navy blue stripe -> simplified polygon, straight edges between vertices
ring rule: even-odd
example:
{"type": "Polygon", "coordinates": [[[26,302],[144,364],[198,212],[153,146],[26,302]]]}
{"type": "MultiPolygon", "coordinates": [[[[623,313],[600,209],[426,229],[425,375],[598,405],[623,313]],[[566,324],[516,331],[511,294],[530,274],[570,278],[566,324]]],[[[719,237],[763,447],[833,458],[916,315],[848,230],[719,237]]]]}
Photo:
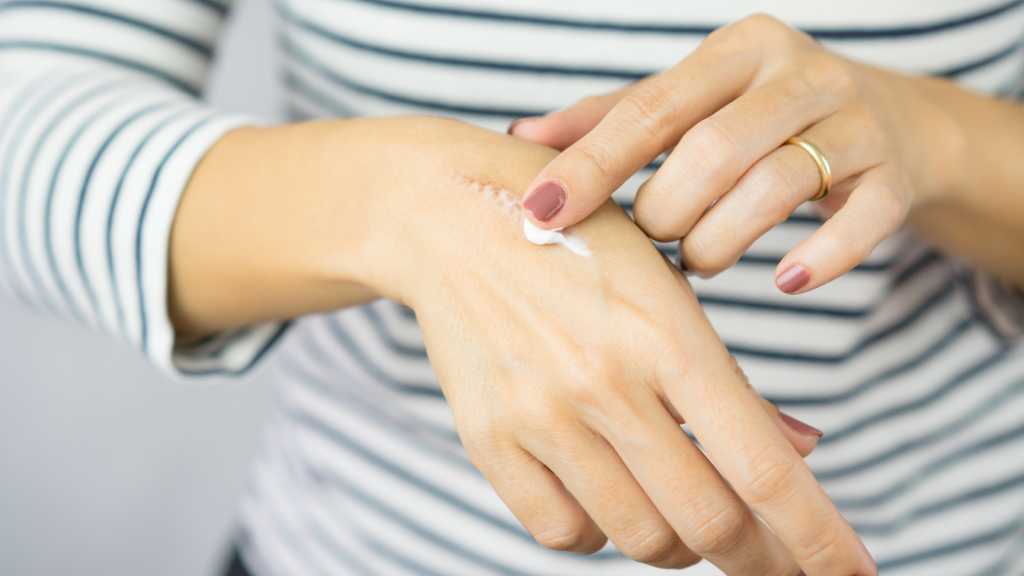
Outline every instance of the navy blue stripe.
{"type": "MultiPolygon", "coordinates": [[[[8,175],[14,153],[17,149],[16,143],[21,137],[7,138],[9,129],[15,121],[21,123],[28,122],[33,118],[33,114],[23,114],[22,111],[40,87],[51,79],[45,75],[37,78],[22,89],[15,97],[7,108],[3,119],[0,123],[0,139],[9,140],[4,158],[0,167],[0,238],[4,237],[5,233],[8,181],[8,175]]],[[[6,242],[0,242],[0,259],[10,281],[11,289],[16,298],[30,310],[38,312],[39,308],[30,296],[27,287],[23,286],[15,270],[12,257],[8,250],[11,246],[6,242]]],[[[21,133],[21,129],[16,129],[16,133],[21,133]]]]}
{"type": "MultiPolygon", "coordinates": [[[[33,260],[29,246],[28,233],[28,212],[29,187],[38,157],[43,146],[48,143],[53,130],[64,121],[67,115],[93,98],[126,83],[126,79],[99,85],[88,90],[63,107],[36,138],[24,168],[19,197],[19,213],[17,231],[26,270],[41,300],[56,314],[61,315],[60,306],[49,299],[45,284],[33,260]]],[[[39,106],[29,114],[29,118],[36,119],[43,109],[43,103],[47,104],[58,97],[67,94],[54,91],[41,100],[39,106]]],[[[81,314],[70,300],[64,301],[72,315],[81,320],[81,314]]],[[[53,272],[56,282],[58,274],[54,268],[53,272]]],[[[76,80],[86,76],[76,76],[76,80]]],[[[20,135],[16,140],[23,141],[20,135]]]]}
{"type": "Polygon", "coordinates": [[[163,71],[144,64],[114,55],[82,48],[41,42],[21,41],[0,42],[0,50],[14,50],[21,49],[38,50],[59,52],[92,58],[139,71],[160,79],[194,96],[199,96],[199,89],[163,71]]]}
{"type": "Polygon", "coordinates": [[[276,332],[264,343],[260,349],[244,367],[238,370],[234,371],[223,369],[195,370],[184,369],[176,367],[181,374],[192,376],[200,376],[223,375],[242,376],[246,374],[259,364],[264,357],[272,350],[283,337],[294,323],[291,321],[282,322],[282,323],[276,332]]]}
{"type": "Polygon", "coordinates": [[[427,352],[424,346],[408,346],[401,343],[396,340],[387,328],[383,320],[378,311],[374,309],[372,305],[361,306],[362,313],[369,321],[373,327],[377,335],[379,341],[383,343],[391,352],[411,359],[421,361],[428,360],[427,352]]]}
{"type": "Polygon", "coordinates": [[[952,78],[975,71],[999,62],[1019,52],[1021,48],[1024,44],[1024,40],[1017,40],[1009,46],[992,54],[958,66],[938,71],[931,73],[935,76],[952,78]]]}
{"type": "MultiPolygon", "coordinates": [[[[142,251],[143,235],[148,208],[166,165],[183,143],[197,131],[208,124],[216,118],[216,114],[211,113],[188,129],[167,152],[156,169],[141,208],[135,243],[136,271],[136,283],[138,292],[141,327],[141,349],[148,354],[148,320],[146,312],[145,295],[143,284],[144,277],[142,251]]],[[[159,261],[158,266],[166,267],[166,261],[159,261]]]]}
{"type": "MultiPolygon", "coordinates": [[[[97,120],[117,106],[122,104],[132,97],[123,95],[98,109],[83,122],[68,141],[54,169],[46,199],[44,215],[44,239],[46,255],[57,286],[69,307],[80,320],[84,318],[81,312],[77,307],[57,264],[53,246],[54,242],[53,233],[53,201],[57,184],[59,180],[68,156],[81,137],[88,128],[94,125],[97,120]]],[[[98,320],[99,312],[97,301],[89,286],[86,286],[86,291],[98,320]]],[[[77,233],[78,226],[76,221],[76,232],[72,237],[75,251],[78,257],[81,252],[77,233]]],[[[81,193],[77,198],[76,220],[80,215],[83,203],[81,193]]],[[[84,285],[87,283],[83,275],[79,275],[84,285]]]]}
{"type": "Polygon", "coordinates": [[[330,30],[303,18],[288,8],[284,0],[277,0],[278,9],[288,23],[321,38],[355,49],[380,55],[420,62],[452,66],[537,74],[548,74],[572,76],[603,77],[634,81],[661,72],[653,69],[635,70],[572,66],[541,65],[499,60],[485,60],[463,57],[434,55],[422,52],[413,52],[367,42],[330,30]]]}
{"type": "Polygon", "coordinates": [[[844,498],[832,498],[833,503],[843,511],[870,508],[886,503],[903,494],[942,471],[950,468],[969,458],[974,457],[1024,438],[1024,425],[981,439],[933,461],[915,470],[906,477],[888,488],[868,496],[844,498]]]}
{"type": "Polygon", "coordinates": [[[887,523],[872,524],[860,523],[850,523],[859,535],[880,536],[887,536],[899,531],[914,522],[969,504],[1011,491],[1024,485],[1024,473],[1019,475],[971,490],[965,493],[911,510],[901,515],[896,519],[887,523]]]}
{"type": "Polygon", "coordinates": [[[1008,350],[1001,350],[955,375],[945,383],[924,397],[897,405],[862,419],[839,430],[830,432],[825,439],[819,440],[819,445],[839,442],[865,429],[895,418],[926,408],[998,365],[1008,355],[1008,350]]]}
{"type": "Polygon", "coordinates": [[[63,2],[40,0],[12,0],[0,5],[0,11],[21,8],[45,8],[70,12],[75,12],[113,21],[140,29],[177,42],[199,53],[208,59],[212,54],[212,48],[197,41],[165,28],[121,14],[93,7],[63,2]]]}
{"type": "Polygon", "coordinates": [[[394,103],[432,110],[437,112],[497,117],[511,119],[527,116],[536,116],[545,114],[547,110],[491,106],[475,106],[407,96],[372,87],[353,80],[330,68],[299,48],[285,36],[281,40],[282,49],[290,56],[317,75],[331,83],[349,90],[394,103]]]}
{"type": "MultiPolygon", "coordinates": [[[[381,418],[388,418],[402,430],[402,434],[409,436],[418,436],[427,431],[446,445],[455,446],[462,450],[461,440],[454,429],[441,426],[399,409],[399,421],[395,421],[391,413],[383,413],[379,407],[375,407],[375,403],[379,402],[381,395],[366,384],[382,386],[391,391],[386,384],[356,373],[330,358],[330,354],[339,355],[344,354],[346,358],[351,358],[345,349],[338,346],[338,342],[332,339],[327,346],[321,346],[313,336],[308,328],[299,331],[299,338],[304,350],[321,368],[329,373],[341,372],[345,377],[336,380],[328,387],[321,390],[325,395],[337,397],[338,387],[343,385],[349,388],[353,393],[346,394],[342,401],[356,401],[366,409],[376,411],[381,418]],[[375,396],[368,401],[363,398],[368,395],[375,396]]],[[[331,331],[330,326],[325,326],[326,330],[331,331]]],[[[323,318],[318,321],[326,323],[323,318]]],[[[466,465],[472,466],[467,460],[466,465]]]]}
{"type": "Polygon", "coordinates": [[[932,431],[901,443],[883,452],[857,462],[846,464],[840,467],[823,470],[814,468],[815,477],[820,481],[836,479],[863,472],[909,453],[923,448],[960,433],[965,428],[977,422],[1009,401],[1024,392],[1024,384],[1016,382],[984,401],[965,415],[952,422],[942,422],[941,426],[932,431]]]}
{"type": "MultiPolygon", "coordinates": [[[[291,409],[291,418],[332,443],[347,449],[360,458],[391,476],[477,519],[525,542],[535,544],[534,538],[517,522],[513,523],[494,516],[470,504],[464,500],[430,483],[382,458],[327,422],[297,407],[291,409]]],[[[601,561],[609,556],[622,557],[619,553],[598,552],[581,558],[601,561]]],[[[474,474],[482,484],[486,482],[485,478],[474,468],[474,474]]]]}
{"type": "Polygon", "coordinates": [[[359,116],[356,112],[340,103],[335,99],[325,94],[295,74],[290,69],[283,74],[284,85],[289,88],[299,95],[320,107],[328,114],[334,117],[349,118],[359,116]]]}
{"type": "MultiPolygon", "coordinates": [[[[972,575],[974,576],[1005,576],[1015,574],[1010,570],[1014,563],[1024,558],[1024,531],[1016,544],[1012,543],[1009,545],[1005,554],[987,568],[972,575]]],[[[1018,573],[1024,573],[1024,566],[1018,566],[1018,573]]]]}
{"type": "Polygon", "coordinates": [[[908,373],[915,369],[921,367],[957,342],[976,325],[973,319],[967,318],[955,326],[919,355],[908,359],[869,378],[843,392],[814,396],[798,395],[766,394],[765,398],[781,407],[810,406],[824,406],[837,404],[849,401],[897,377],[908,373]]]}
{"type": "MultiPolygon", "coordinates": [[[[433,423],[422,421],[418,417],[406,418],[404,413],[397,413],[393,405],[382,408],[379,404],[379,397],[374,398],[372,392],[361,386],[357,378],[345,378],[342,382],[326,381],[290,357],[283,357],[279,365],[283,373],[299,381],[308,388],[323,396],[329,401],[363,412],[372,414],[374,422],[387,428],[407,442],[415,445],[418,450],[429,453],[463,469],[471,471],[476,470],[466,455],[460,438],[451,429],[443,429],[433,423]],[[439,442],[428,441],[428,434],[437,438],[439,442]],[[365,396],[372,396],[366,401],[365,396]]],[[[325,352],[315,343],[307,328],[299,330],[299,339],[305,352],[309,354],[320,368],[332,374],[339,372],[339,367],[327,359],[325,352]]],[[[341,366],[340,371],[347,377],[352,375],[341,366]]]]}
{"type": "Polygon", "coordinates": [[[217,14],[222,16],[226,15],[228,9],[223,5],[213,0],[187,0],[195,4],[201,5],[210,9],[217,14]]]}
{"type": "MultiPolygon", "coordinates": [[[[263,486],[256,486],[264,495],[259,507],[260,513],[266,517],[266,524],[282,543],[286,545],[294,562],[301,564],[303,569],[309,571],[314,564],[316,568],[306,574],[325,575],[330,574],[310,552],[310,546],[304,534],[297,534],[293,528],[294,523],[287,520],[277,503],[280,499],[266,495],[271,492],[278,491],[279,485],[275,483],[275,487],[263,486]]],[[[277,554],[268,559],[266,554],[260,554],[261,560],[273,568],[275,574],[291,574],[290,569],[285,569],[276,559],[277,554]]],[[[256,475],[256,480],[263,480],[264,484],[269,483],[265,476],[256,475]]],[[[359,573],[375,576],[373,571],[359,573]]],[[[302,527],[308,527],[307,523],[302,527]]]]}
{"type": "MultiPolygon", "coordinates": [[[[662,72],[654,69],[618,69],[599,67],[545,65],[494,59],[488,60],[414,52],[371,43],[327,29],[300,16],[288,8],[283,0],[277,0],[278,10],[289,24],[324,39],[362,51],[405,60],[451,66],[536,74],[613,78],[629,81],[635,81],[662,72]]],[[[1014,54],[1020,48],[1021,42],[1016,40],[1010,46],[962,65],[932,72],[934,76],[952,77],[971,72],[998,62],[1014,54]]]]}
{"type": "Polygon", "coordinates": [[[946,282],[942,288],[932,295],[916,309],[887,327],[862,339],[846,351],[836,354],[776,350],[731,344],[726,342],[727,347],[734,356],[749,356],[773,360],[801,362],[821,364],[838,364],[848,361],[872,346],[910,327],[919,320],[928,312],[935,308],[941,303],[950,299],[956,294],[955,287],[951,282],[946,282]]]}
{"type": "MultiPolygon", "coordinates": [[[[371,5],[433,15],[536,25],[634,33],[680,35],[706,35],[725,24],[703,25],[691,25],[644,23],[629,23],[575,20],[561,18],[494,11],[473,10],[392,0],[348,0],[371,5]]],[[[903,38],[930,34],[958,28],[995,18],[1024,4],[1024,0],[1014,0],[987,10],[934,22],[914,25],[836,28],[802,28],[803,31],[819,39],[842,40],[859,40],[889,38],[903,38]]]]}
{"type": "MultiPolygon", "coordinates": [[[[342,492],[358,502],[423,539],[453,554],[502,574],[513,576],[530,576],[530,574],[498,562],[463,545],[443,537],[409,518],[398,509],[350,483],[347,479],[331,470],[318,470],[314,472],[325,484],[342,492]]],[[[538,551],[543,553],[560,554],[541,547],[537,544],[538,551]]]]}
{"type": "Polygon", "coordinates": [[[331,333],[345,349],[349,355],[370,377],[396,391],[407,394],[431,397],[444,400],[444,396],[440,388],[433,383],[417,385],[399,381],[383,371],[364,354],[362,350],[341,324],[336,316],[325,318],[325,324],[331,333]]]}
{"type": "Polygon", "coordinates": [[[943,543],[930,549],[903,556],[877,561],[877,567],[879,571],[891,569],[949,556],[1014,536],[1024,531],[1024,520],[1013,521],[986,533],[956,542],[943,543]]]}
{"type": "Polygon", "coordinates": [[[190,108],[172,114],[157,124],[139,143],[127,161],[112,195],[107,219],[106,236],[106,250],[113,297],[116,307],[117,315],[122,334],[128,335],[126,319],[118,285],[116,265],[113,253],[113,222],[126,179],[139,155],[148,143],[169,124],[194,110],[190,108]]]}
{"type": "Polygon", "coordinates": [[[85,269],[82,251],[82,244],[83,240],[81,235],[82,219],[84,209],[90,188],[92,178],[99,163],[105,154],[109,146],[120,133],[130,124],[147,114],[172,106],[173,102],[166,102],[147,107],[133,114],[112,130],[94,155],[83,181],[80,195],[77,201],[74,240],[76,261],[80,275],[91,303],[96,313],[97,318],[101,317],[100,306],[91,281],[85,269]]]}

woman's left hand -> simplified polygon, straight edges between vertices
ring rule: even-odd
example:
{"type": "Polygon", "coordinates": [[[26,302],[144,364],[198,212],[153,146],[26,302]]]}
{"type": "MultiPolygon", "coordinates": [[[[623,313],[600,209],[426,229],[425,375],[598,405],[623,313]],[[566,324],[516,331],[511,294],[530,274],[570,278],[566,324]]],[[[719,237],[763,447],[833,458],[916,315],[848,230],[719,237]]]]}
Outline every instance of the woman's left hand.
{"type": "Polygon", "coordinates": [[[955,181],[957,149],[961,144],[956,124],[929,95],[929,84],[947,81],[903,76],[856,64],[832,54],[812,38],[768,16],[756,15],[711,33],[695,51],[672,69],[610,94],[585,99],[563,111],[515,122],[509,129],[515,136],[564,150],[531,184],[525,205],[536,225],[549,229],[572,225],[591,213],[634,173],[674,146],[666,161],[638,191],[634,209],[635,222],[652,238],[661,241],[681,240],[681,264],[704,277],[730,268],[755,240],[818,193],[823,177],[811,155],[800,147],[782,145],[794,135],[815,144],[831,165],[833,184],[827,196],[815,205],[826,223],[781,260],[775,275],[779,290],[793,294],[809,291],[831,281],[863,261],[877,245],[903,223],[912,205],[937,197],[955,181]]]}

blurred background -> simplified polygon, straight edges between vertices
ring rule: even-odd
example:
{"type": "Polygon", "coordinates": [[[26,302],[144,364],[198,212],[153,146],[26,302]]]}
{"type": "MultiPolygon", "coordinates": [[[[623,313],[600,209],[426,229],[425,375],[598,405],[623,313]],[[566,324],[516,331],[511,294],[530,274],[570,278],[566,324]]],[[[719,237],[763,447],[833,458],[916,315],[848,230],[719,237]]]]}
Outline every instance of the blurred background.
{"type": "MultiPolygon", "coordinates": [[[[234,514],[251,465],[260,448],[270,382],[265,373],[240,383],[213,382],[196,385],[172,384],[134,352],[85,329],[28,312],[0,296],[0,574],[7,576],[93,575],[114,576],[212,576],[218,572],[232,534],[234,514]]],[[[281,116],[276,85],[275,15],[268,0],[236,0],[206,96],[218,108],[251,113],[271,120],[281,116]]]]}

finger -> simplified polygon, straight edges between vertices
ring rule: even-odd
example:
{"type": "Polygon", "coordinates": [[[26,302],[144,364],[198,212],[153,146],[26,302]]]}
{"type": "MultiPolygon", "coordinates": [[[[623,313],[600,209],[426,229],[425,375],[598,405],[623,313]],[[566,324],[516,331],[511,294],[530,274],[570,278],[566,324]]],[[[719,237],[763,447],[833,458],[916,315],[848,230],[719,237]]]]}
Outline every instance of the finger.
{"type": "Polygon", "coordinates": [[[666,399],[679,410],[706,452],[739,496],[764,519],[802,569],[809,574],[845,576],[877,574],[873,561],[858,537],[824,492],[800,456],[765,411],[759,399],[752,395],[731,368],[727,352],[708,325],[696,325],[679,336],[679,350],[668,356],[662,365],[660,379],[666,399]],[[701,358],[701,362],[686,362],[687,358],[701,358]]]}
{"type": "Polygon", "coordinates": [[[712,202],[726,194],[755,163],[779,147],[790,137],[800,133],[833,113],[839,105],[838,99],[828,94],[801,91],[793,86],[798,80],[787,77],[770,82],[744,94],[688,131],[658,171],[639,189],[634,206],[634,215],[638,225],[651,237],[660,241],[670,241],[686,236],[712,202]]]}
{"type": "MultiPolygon", "coordinates": [[[[798,146],[784,145],[772,150],[746,171],[735,185],[698,219],[682,240],[680,257],[687,268],[705,277],[712,276],[732,266],[757,239],[788,217],[797,207],[817,193],[821,184],[821,172],[809,153],[798,146]]],[[[867,130],[861,113],[844,111],[832,116],[813,126],[800,135],[820,149],[831,165],[834,185],[829,193],[830,202],[842,203],[856,178],[881,163],[885,154],[879,131],[867,130]]]]}
{"type": "Polygon", "coordinates": [[[567,108],[539,117],[521,118],[511,123],[507,132],[511,135],[559,150],[565,150],[593,129],[621,99],[634,90],[657,76],[653,76],[608,93],[584,98],[567,108]]]}
{"type": "Polygon", "coordinates": [[[605,116],[595,128],[553,160],[533,181],[523,203],[532,222],[546,230],[573,225],[591,213],[633,174],[679,140],[680,136],[699,120],[708,116],[744,91],[755,74],[759,59],[754,53],[728,53],[719,48],[702,46],[675,67],[629,93],[605,116]]]}
{"type": "Polygon", "coordinates": [[[864,261],[876,246],[896,230],[906,218],[914,190],[908,178],[888,165],[882,165],[864,174],[858,186],[851,192],[842,207],[814,233],[786,255],[776,269],[776,283],[781,291],[791,294],[800,294],[814,289],[833,280],[864,261]]]}
{"type": "MultiPolygon", "coordinates": [[[[730,364],[741,381],[745,383],[752,393],[758,396],[763,408],[786,438],[802,457],[805,458],[810,455],[823,435],[823,432],[780,411],[776,405],[760,397],[739,364],[735,357],[730,357],[730,364]]],[[[662,253],[664,261],[681,286],[691,297],[696,298],[692,293],[686,276],[662,253]]],[[[683,425],[685,421],[672,405],[668,403],[666,407],[678,424],[683,425]]]]}
{"type": "Polygon", "coordinates": [[[513,443],[503,443],[502,447],[485,453],[469,444],[471,460],[486,478],[510,510],[539,544],[550,549],[583,554],[593,553],[602,548],[607,540],[604,534],[555,474],[524,449],[513,443]]]}
{"type": "Polygon", "coordinates": [[[646,493],[689,548],[731,576],[762,576],[766,574],[792,576],[798,572],[799,568],[779,541],[730,487],[707,459],[673,420],[659,398],[653,395],[647,399],[621,399],[615,421],[595,422],[599,432],[607,438],[646,493]],[[637,406],[631,411],[626,406],[637,406]]]}
{"type": "Polygon", "coordinates": [[[581,425],[579,429],[571,430],[571,436],[553,440],[527,436],[520,439],[523,446],[549,467],[622,553],[636,561],[664,568],[683,568],[699,562],[701,558],[687,548],[648,497],[618,456],[603,438],[581,425]]]}

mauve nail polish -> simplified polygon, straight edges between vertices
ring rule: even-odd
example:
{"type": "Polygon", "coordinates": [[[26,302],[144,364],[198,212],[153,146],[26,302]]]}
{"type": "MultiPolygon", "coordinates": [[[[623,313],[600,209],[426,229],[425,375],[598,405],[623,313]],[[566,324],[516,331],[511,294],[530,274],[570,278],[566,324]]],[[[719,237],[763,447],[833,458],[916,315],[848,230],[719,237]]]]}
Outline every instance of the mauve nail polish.
{"type": "Polygon", "coordinates": [[[810,273],[803,265],[795,264],[779,275],[776,279],[776,283],[779,289],[786,293],[793,293],[799,290],[809,282],[810,278],[810,273]]]}
{"type": "Polygon", "coordinates": [[[557,214],[564,204],[566,199],[566,192],[563,186],[557,182],[552,181],[546,183],[537,189],[523,202],[523,206],[533,217],[542,222],[546,222],[552,218],[557,214]]]}
{"type": "Polygon", "coordinates": [[[820,439],[824,434],[823,432],[804,423],[780,411],[779,413],[780,418],[791,428],[797,432],[804,435],[817,435],[820,439]]]}

